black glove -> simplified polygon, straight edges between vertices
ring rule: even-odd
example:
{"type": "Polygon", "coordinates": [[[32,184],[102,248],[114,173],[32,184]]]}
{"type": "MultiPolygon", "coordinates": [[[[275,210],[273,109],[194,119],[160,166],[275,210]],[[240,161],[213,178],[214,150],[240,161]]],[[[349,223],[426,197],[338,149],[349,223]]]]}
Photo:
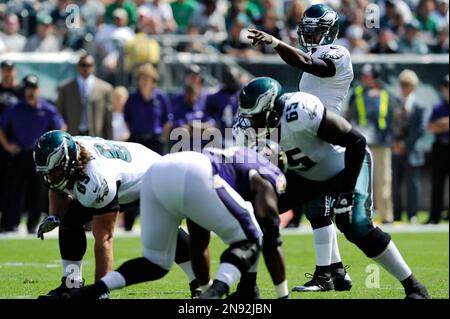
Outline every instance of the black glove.
{"type": "Polygon", "coordinates": [[[49,232],[60,225],[60,218],[56,215],[50,215],[46,217],[45,217],[41,223],[40,224],[38,229],[37,236],[39,238],[44,239],[44,235],[42,234],[49,232]]]}
{"type": "Polygon", "coordinates": [[[354,199],[355,195],[353,191],[349,192],[341,193],[334,202],[333,207],[333,213],[337,215],[338,214],[350,213],[351,214],[353,207],[354,199]]]}

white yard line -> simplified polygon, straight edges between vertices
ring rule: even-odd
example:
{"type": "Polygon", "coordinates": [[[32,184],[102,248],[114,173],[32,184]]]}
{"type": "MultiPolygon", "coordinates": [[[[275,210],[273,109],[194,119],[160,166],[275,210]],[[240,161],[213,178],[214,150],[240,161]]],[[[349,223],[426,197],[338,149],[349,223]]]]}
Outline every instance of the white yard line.
{"type": "MultiPolygon", "coordinates": [[[[378,225],[382,230],[389,233],[426,233],[449,232],[449,224],[427,225],[395,224],[387,224],[385,225],[378,225]]],[[[36,235],[27,233],[26,225],[19,225],[19,231],[15,233],[4,233],[0,234],[0,240],[17,239],[34,240],[38,240],[36,235]]],[[[296,235],[305,235],[312,234],[312,230],[309,224],[296,228],[281,229],[281,234],[285,236],[296,235]]],[[[117,238],[134,238],[140,236],[140,225],[135,225],[133,231],[127,232],[120,228],[116,229],[114,237],[117,238]]],[[[56,229],[44,235],[45,238],[58,238],[58,230],[56,229]]],[[[92,237],[90,231],[86,236],[92,237]]]]}

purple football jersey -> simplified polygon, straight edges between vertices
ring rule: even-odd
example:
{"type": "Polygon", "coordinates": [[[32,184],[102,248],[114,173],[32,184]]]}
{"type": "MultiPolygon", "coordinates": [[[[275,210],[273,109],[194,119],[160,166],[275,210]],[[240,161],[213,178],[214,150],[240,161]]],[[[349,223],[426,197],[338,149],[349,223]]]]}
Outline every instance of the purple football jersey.
{"type": "Polygon", "coordinates": [[[254,170],[267,180],[273,185],[276,192],[279,195],[285,192],[286,186],[286,180],[281,170],[262,155],[251,149],[244,147],[233,147],[226,149],[218,149],[208,148],[204,149],[203,154],[209,157],[213,167],[213,173],[218,175],[223,179],[245,199],[251,201],[252,197],[250,186],[250,171],[254,170]]]}

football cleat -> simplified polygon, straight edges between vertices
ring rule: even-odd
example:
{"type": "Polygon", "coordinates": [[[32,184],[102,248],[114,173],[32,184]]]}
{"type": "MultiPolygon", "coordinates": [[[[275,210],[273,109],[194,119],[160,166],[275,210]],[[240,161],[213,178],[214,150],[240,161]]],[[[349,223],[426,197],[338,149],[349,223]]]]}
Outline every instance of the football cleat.
{"type": "Polygon", "coordinates": [[[332,281],[333,279],[334,289],[337,291],[347,291],[351,290],[352,286],[352,281],[349,275],[346,270],[346,269],[350,268],[346,265],[345,268],[339,268],[332,271],[331,275],[332,281]]]}
{"type": "Polygon", "coordinates": [[[90,300],[109,299],[109,291],[105,283],[101,280],[96,283],[92,285],[88,285],[80,288],[81,289],[75,289],[63,294],[63,299],[79,299],[90,300]]]}
{"type": "Polygon", "coordinates": [[[200,295],[202,292],[199,286],[198,285],[197,280],[194,280],[189,283],[189,284],[191,295],[191,299],[199,299],[200,295]]]}
{"type": "Polygon", "coordinates": [[[223,296],[228,295],[229,289],[228,285],[227,284],[223,282],[218,280],[214,280],[212,285],[208,289],[208,290],[203,293],[199,296],[199,299],[222,299],[223,296]]]}
{"type": "Polygon", "coordinates": [[[251,300],[260,299],[260,294],[258,286],[256,284],[251,286],[245,285],[241,285],[243,284],[239,283],[235,292],[229,295],[228,294],[227,300],[251,300]]]}
{"type": "Polygon", "coordinates": [[[293,288],[292,289],[293,292],[316,292],[329,291],[334,290],[334,286],[333,281],[329,276],[323,274],[317,273],[317,270],[313,275],[309,273],[305,273],[305,277],[310,278],[312,279],[303,285],[297,286],[293,288]]]}
{"type": "Polygon", "coordinates": [[[79,284],[77,288],[68,288],[66,284],[67,277],[63,276],[61,280],[61,285],[58,287],[50,291],[46,294],[38,296],[38,299],[62,299],[64,294],[70,293],[70,291],[80,288],[84,286],[84,278],[83,280],[79,282],[79,284]]]}
{"type": "Polygon", "coordinates": [[[415,286],[410,289],[405,289],[406,296],[405,299],[431,299],[431,297],[428,292],[425,286],[420,283],[417,283],[415,286]]]}

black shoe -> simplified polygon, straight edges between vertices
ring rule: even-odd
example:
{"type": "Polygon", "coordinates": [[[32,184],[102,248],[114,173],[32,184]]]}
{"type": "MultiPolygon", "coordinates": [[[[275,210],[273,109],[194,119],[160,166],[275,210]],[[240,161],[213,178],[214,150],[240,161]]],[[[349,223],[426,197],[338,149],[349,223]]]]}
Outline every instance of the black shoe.
{"type": "Polygon", "coordinates": [[[422,284],[418,282],[416,282],[418,283],[409,289],[405,289],[406,296],[405,299],[431,299],[431,297],[428,292],[425,286],[422,284]]]}
{"type": "Polygon", "coordinates": [[[208,290],[200,295],[199,299],[222,299],[223,296],[228,295],[229,289],[228,285],[227,284],[223,282],[218,280],[214,280],[212,285],[208,289],[208,290]]]}
{"type": "Polygon", "coordinates": [[[229,300],[251,300],[260,299],[260,294],[258,286],[255,284],[251,286],[247,285],[242,285],[244,284],[239,283],[235,292],[229,295],[226,299],[229,300]]]}
{"type": "Polygon", "coordinates": [[[345,266],[345,268],[339,268],[332,271],[331,277],[333,281],[335,291],[350,291],[352,287],[352,281],[349,275],[346,270],[350,267],[349,266],[345,266]]]}
{"type": "Polygon", "coordinates": [[[305,277],[309,278],[313,278],[312,279],[303,285],[297,286],[293,288],[292,289],[293,292],[315,292],[330,291],[334,290],[334,286],[333,281],[330,276],[329,274],[321,274],[316,271],[313,275],[309,273],[305,273],[305,277]]]}
{"type": "Polygon", "coordinates": [[[70,291],[80,288],[84,286],[84,280],[82,281],[76,282],[72,282],[73,286],[73,288],[68,288],[66,284],[67,277],[62,277],[60,286],[50,291],[46,294],[38,296],[38,299],[62,299],[64,294],[70,293],[70,291]]]}
{"type": "Polygon", "coordinates": [[[191,299],[199,299],[201,293],[202,293],[200,288],[197,282],[198,281],[194,279],[194,280],[189,283],[190,290],[191,294],[191,299]]]}
{"type": "Polygon", "coordinates": [[[109,299],[109,291],[105,283],[101,280],[94,284],[82,287],[79,289],[73,289],[69,292],[63,293],[62,299],[77,299],[90,300],[109,299]]]}

